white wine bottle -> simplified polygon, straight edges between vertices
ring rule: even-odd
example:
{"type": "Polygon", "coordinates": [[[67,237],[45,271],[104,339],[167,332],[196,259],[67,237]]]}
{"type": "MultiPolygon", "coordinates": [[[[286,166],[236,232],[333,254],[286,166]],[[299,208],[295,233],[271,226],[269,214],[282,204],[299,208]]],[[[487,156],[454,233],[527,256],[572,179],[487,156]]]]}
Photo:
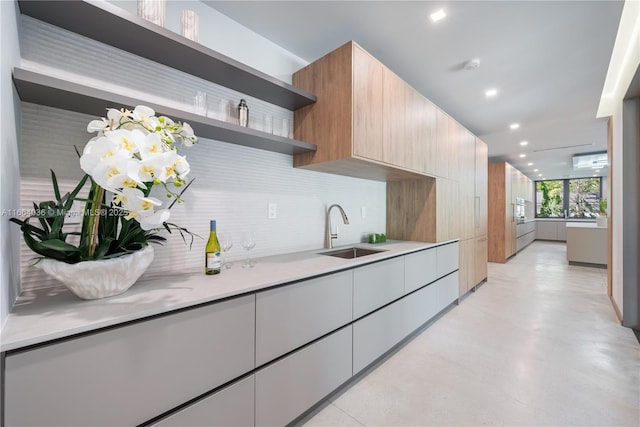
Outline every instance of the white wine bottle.
{"type": "Polygon", "coordinates": [[[220,247],[216,233],[216,221],[211,219],[210,224],[210,233],[205,252],[205,273],[208,275],[213,275],[221,273],[220,247]]]}

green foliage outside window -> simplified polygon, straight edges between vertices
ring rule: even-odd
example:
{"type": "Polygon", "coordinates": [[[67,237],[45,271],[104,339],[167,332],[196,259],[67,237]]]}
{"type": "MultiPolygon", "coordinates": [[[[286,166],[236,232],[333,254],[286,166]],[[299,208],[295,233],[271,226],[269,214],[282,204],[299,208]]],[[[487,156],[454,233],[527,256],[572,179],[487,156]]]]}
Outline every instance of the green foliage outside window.
{"type": "Polygon", "coordinates": [[[537,208],[536,217],[556,217],[563,216],[563,181],[540,181],[536,183],[537,193],[541,194],[542,198],[541,203],[537,203],[537,208]]]}
{"type": "Polygon", "coordinates": [[[600,178],[596,177],[594,178],[571,179],[569,182],[570,195],[569,206],[569,216],[576,218],[595,218],[599,210],[600,194],[600,178]]]}

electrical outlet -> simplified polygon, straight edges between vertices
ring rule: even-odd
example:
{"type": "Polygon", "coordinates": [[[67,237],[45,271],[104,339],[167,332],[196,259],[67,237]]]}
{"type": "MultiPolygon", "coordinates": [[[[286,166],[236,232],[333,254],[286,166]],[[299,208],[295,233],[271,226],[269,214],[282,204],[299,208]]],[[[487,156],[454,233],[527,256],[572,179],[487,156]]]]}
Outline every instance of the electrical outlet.
{"type": "Polygon", "coordinates": [[[277,217],[277,204],[275,203],[268,203],[268,219],[276,219],[277,217]]]}
{"type": "Polygon", "coordinates": [[[361,209],[361,216],[363,219],[366,218],[367,213],[366,206],[362,206],[361,209]]]}

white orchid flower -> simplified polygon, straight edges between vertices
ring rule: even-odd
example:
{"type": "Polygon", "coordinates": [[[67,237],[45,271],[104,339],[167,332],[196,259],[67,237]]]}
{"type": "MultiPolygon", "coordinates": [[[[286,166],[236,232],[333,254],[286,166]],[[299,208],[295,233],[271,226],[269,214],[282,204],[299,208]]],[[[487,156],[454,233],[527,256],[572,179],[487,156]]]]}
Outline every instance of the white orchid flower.
{"type": "Polygon", "coordinates": [[[140,144],[140,157],[144,160],[154,157],[163,153],[166,151],[164,144],[161,139],[160,135],[157,133],[153,133],[146,135],[140,144]]]}
{"type": "Polygon", "coordinates": [[[160,228],[164,222],[168,221],[170,217],[170,213],[168,209],[162,209],[155,212],[151,215],[145,216],[139,216],[137,219],[140,225],[143,230],[148,230],[160,228]]]}
{"type": "Polygon", "coordinates": [[[174,169],[177,173],[178,179],[185,181],[190,170],[190,166],[186,159],[186,157],[178,155],[174,165],[174,169]]]}
{"type": "Polygon", "coordinates": [[[89,123],[87,127],[87,131],[90,133],[99,132],[104,132],[104,131],[109,129],[110,125],[109,121],[108,121],[104,118],[99,119],[101,120],[93,120],[89,123]]]}
{"type": "Polygon", "coordinates": [[[106,158],[97,164],[90,174],[96,183],[108,191],[115,191],[124,187],[134,188],[141,185],[144,189],[144,183],[136,181],[129,177],[128,172],[130,162],[138,161],[130,158],[122,153],[118,153],[106,158]]]}
{"type": "Polygon", "coordinates": [[[173,150],[169,150],[159,155],[157,159],[159,166],[156,170],[154,177],[164,183],[177,178],[177,172],[175,169],[175,163],[178,157],[177,153],[173,150]]]}
{"type": "Polygon", "coordinates": [[[93,175],[94,171],[98,164],[99,164],[107,158],[115,155],[118,151],[118,147],[114,140],[105,136],[91,139],[87,144],[80,159],[80,164],[83,171],[90,175],[93,175]]]}
{"type": "Polygon", "coordinates": [[[160,155],[155,155],[142,160],[129,163],[127,171],[128,176],[133,180],[137,182],[149,182],[153,181],[164,167],[163,157],[160,155]]]}
{"type": "Polygon", "coordinates": [[[145,135],[141,130],[134,130],[118,129],[107,133],[106,136],[117,148],[119,153],[126,153],[130,158],[139,151],[141,146],[144,145],[145,135]]]}

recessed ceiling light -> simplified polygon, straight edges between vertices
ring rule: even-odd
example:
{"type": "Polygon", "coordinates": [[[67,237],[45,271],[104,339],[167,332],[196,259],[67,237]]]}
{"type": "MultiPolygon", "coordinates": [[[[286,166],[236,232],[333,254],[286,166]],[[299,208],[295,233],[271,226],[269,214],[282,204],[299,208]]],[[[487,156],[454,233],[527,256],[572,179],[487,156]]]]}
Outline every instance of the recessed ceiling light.
{"type": "Polygon", "coordinates": [[[517,129],[521,126],[517,123],[513,123],[510,125],[510,129],[515,130],[513,129],[517,129]]]}
{"type": "Polygon", "coordinates": [[[519,157],[522,158],[526,157],[526,154],[520,154],[519,157]]]}
{"type": "Polygon", "coordinates": [[[542,177],[542,174],[538,174],[539,177],[542,177]]]}
{"type": "Polygon", "coordinates": [[[537,172],[539,171],[539,169],[535,169],[532,171],[537,172]]]}
{"type": "Polygon", "coordinates": [[[486,97],[494,97],[496,96],[498,92],[497,89],[493,88],[489,88],[491,89],[487,89],[485,93],[486,97]]]}
{"type": "Polygon", "coordinates": [[[520,144],[521,146],[525,146],[528,145],[528,141],[521,141],[520,144]]]}
{"type": "Polygon", "coordinates": [[[595,177],[598,175],[594,174],[591,176],[595,177]]]}
{"type": "Polygon", "coordinates": [[[597,169],[593,172],[599,173],[600,171],[600,169],[597,169]]]}
{"type": "Polygon", "coordinates": [[[533,164],[534,163],[531,162],[527,163],[527,166],[532,166],[533,164]]]}
{"type": "Polygon", "coordinates": [[[446,16],[446,14],[443,9],[441,9],[435,12],[430,15],[430,18],[434,23],[439,21],[445,18],[446,16]]]}

